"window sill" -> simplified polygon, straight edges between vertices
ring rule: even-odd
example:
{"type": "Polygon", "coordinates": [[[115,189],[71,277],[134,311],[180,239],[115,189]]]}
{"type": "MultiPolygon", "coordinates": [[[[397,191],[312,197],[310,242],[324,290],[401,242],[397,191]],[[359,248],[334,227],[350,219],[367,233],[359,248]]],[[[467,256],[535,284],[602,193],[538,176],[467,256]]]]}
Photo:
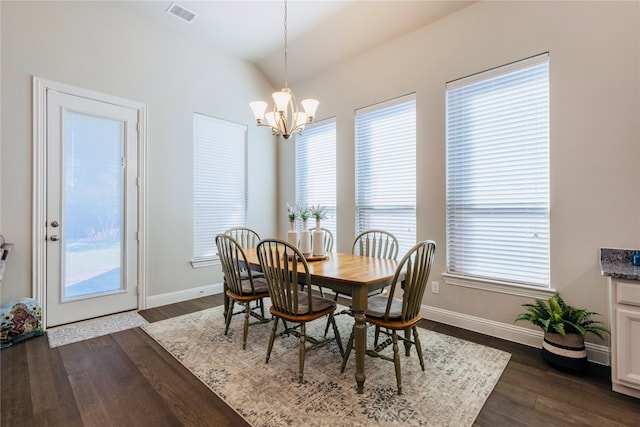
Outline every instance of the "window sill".
{"type": "Polygon", "coordinates": [[[215,257],[216,258],[204,258],[194,259],[190,261],[192,266],[194,269],[207,267],[220,265],[221,264],[219,258],[215,257]]]}
{"type": "Polygon", "coordinates": [[[543,299],[552,296],[556,291],[551,288],[542,288],[533,286],[519,285],[507,282],[469,277],[447,273],[443,273],[444,282],[449,285],[460,286],[464,287],[517,296],[543,299]]]}

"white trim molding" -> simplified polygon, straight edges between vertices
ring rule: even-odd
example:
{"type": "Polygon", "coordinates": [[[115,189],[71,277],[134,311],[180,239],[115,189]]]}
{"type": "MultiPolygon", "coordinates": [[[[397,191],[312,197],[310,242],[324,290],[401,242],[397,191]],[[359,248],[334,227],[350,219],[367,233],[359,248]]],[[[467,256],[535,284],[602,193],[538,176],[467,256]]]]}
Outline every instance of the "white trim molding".
{"type": "Polygon", "coordinates": [[[47,325],[46,294],[47,289],[46,276],[46,228],[42,225],[46,224],[46,205],[45,201],[46,187],[46,163],[47,137],[46,133],[47,113],[47,91],[53,91],[93,99],[137,110],[138,118],[138,220],[138,275],[137,279],[138,309],[146,309],[147,279],[147,248],[148,244],[147,231],[147,196],[146,191],[147,169],[147,104],[43,78],[32,75],[32,166],[33,170],[32,199],[32,296],[43,304],[43,323],[47,325]]]}
{"type": "Polygon", "coordinates": [[[492,292],[502,293],[510,295],[532,298],[548,298],[555,294],[556,290],[551,288],[545,288],[511,283],[465,276],[448,273],[442,273],[445,284],[472,288],[492,292]]]}
{"type": "MultiPolygon", "coordinates": [[[[442,309],[440,308],[423,305],[421,311],[424,317],[430,320],[472,331],[498,338],[538,348],[542,348],[543,336],[543,332],[539,330],[534,330],[511,324],[507,324],[465,314],[442,309]]],[[[610,348],[605,345],[600,345],[587,342],[585,344],[588,360],[594,363],[609,366],[610,356],[610,348]]]]}
{"type": "Polygon", "coordinates": [[[223,282],[183,290],[157,295],[147,297],[146,304],[146,308],[153,308],[198,298],[223,293],[223,282]]]}
{"type": "Polygon", "coordinates": [[[199,268],[222,265],[221,264],[220,260],[217,256],[214,258],[202,258],[192,259],[191,262],[192,268],[196,269],[199,268]]]}

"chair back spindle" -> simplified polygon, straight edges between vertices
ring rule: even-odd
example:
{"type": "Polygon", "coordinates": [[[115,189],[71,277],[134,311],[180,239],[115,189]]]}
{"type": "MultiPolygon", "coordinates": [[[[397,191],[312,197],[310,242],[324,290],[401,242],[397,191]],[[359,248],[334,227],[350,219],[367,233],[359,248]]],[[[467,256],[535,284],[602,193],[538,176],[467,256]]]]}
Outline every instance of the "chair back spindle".
{"type": "Polygon", "coordinates": [[[300,285],[304,285],[307,296],[306,312],[312,312],[311,278],[307,262],[301,252],[295,247],[282,240],[274,239],[265,239],[258,244],[257,253],[260,264],[268,286],[273,305],[277,310],[294,316],[300,312],[299,301],[300,285]],[[288,254],[292,254],[291,261],[288,254]]]}
{"type": "Polygon", "coordinates": [[[399,246],[398,240],[392,233],[382,230],[367,230],[360,233],[354,240],[352,247],[352,254],[357,255],[386,259],[396,259],[398,254],[399,246]]]}
{"type": "Polygon", "coordinates": [[[255,248],[261,239],[258,233],[253,230],[249,228],[243,227],[234,227],[225,231],[224,234],[228,235],[234,238],[240,245],[244,249],[255,248]]]}

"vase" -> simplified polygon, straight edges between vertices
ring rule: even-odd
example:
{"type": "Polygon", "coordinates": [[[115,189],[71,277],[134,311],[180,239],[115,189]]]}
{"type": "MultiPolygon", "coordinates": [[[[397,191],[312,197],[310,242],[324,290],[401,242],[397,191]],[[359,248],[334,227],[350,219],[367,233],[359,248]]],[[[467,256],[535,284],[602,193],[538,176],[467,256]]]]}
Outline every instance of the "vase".
{"type": "Polygon", "coordinates": [[[321,221],[322,220],[318,219],[316,221],[316,226],[315,230],[317,231],[321,231],[321,221]]]}
{"type": "Polygon", "coordinates": [[[313,232],[312,243],[313,248],[312,251],[313,256],[322,256],[325,254],[324,249],[324,231],[317,227],[313,232]]]}
{"type": "Polygon", "coordinates": [[[545,331],[542,349],[542,356],[545,361],[556,368],[572,371],[581,371],[587,368],[588,364],[586,351],[584,343],[584,336],[573,333],[568,333],[565,335],[545,331]]]}
{"type": "Polygon", "coordinates": [[[303,224],[302,229],[300,233],[300,242],[299,249],[301,253],[305,256],[309,256],[312,254],[311,241],[311,236],[310,232],[307,228],[307,221],[303,219],[303,224]]]}
{"type": "Polygon", "coordinates": [[[290,228],[287,233],[287,242],[291,245],[295,247],[299,246],[298,245],[298,234],[295,228],[295,220],[290,220],[290,228]]]}

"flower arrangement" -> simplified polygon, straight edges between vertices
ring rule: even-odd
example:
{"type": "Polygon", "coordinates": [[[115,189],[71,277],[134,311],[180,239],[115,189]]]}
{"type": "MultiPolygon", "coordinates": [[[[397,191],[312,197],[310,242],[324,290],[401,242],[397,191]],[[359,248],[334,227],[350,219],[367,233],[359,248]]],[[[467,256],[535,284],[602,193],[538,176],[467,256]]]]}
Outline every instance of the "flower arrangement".
{"type": "Polygon", "coordinates": [[[290,221],[295,221],[295,220],[298,215],[298,211],[296,207],[292,206],[288,203],[287,204],[287,214],[290,221]]]}
{"type": "Polygon", "coordinates": [[[319,204],[316,206],[312,206],[310,210],[311,214],[315,219],[319,221],[320,220],[326,219],[327,216],[326,211],[326,207],[324,206],[320,206],[319,204]]]}
{"type": "Polygon", "coordinates": [[[310,218],[311,214],[311,210],[305,205],[299,205],[297,209],[299,217],[304,221],[306,221],[310,218]]]}

